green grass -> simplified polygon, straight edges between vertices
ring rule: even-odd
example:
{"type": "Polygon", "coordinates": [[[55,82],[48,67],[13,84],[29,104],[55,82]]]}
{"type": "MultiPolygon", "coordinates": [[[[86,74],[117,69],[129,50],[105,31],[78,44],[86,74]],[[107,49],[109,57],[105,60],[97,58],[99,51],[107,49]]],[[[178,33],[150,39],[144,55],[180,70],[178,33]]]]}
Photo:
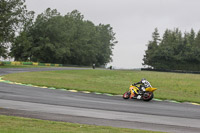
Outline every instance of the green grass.
{"type": "Polygon", "coordinates": [[[160,132],[148,131],[132,129],[118,128],[111,127],[105,126],[98,126],[90,125],[76,124],[63,122],[59,122],[43,120],[34,119],[26,118],[19,117],[7,116],[0,115],[0,132],[3,133],[162,133],[160,132]]]}
{"type": "Polygon", "coordinates": [[[38,72],[18,73],[6,75],[3,79],[7,80],[24,83],[50,87],[70,89],[83,90],[94,92],[99,92],[115,94],[123,94],[128,88],[130,84],[136,82],[140,81],[143,77],[147,79],[153,85],[151,86],[155,87],[159,89],[155,92],[155,98],[175,100],[183,102],[185,101],[196,102],[200,103],[200,75],[196,74],[188,74],[172,73],[160,72],[138,71],[122,71],[114,70],[116,71],[104,70],[63,70],[65,71],[60,71],[38,72]]]}

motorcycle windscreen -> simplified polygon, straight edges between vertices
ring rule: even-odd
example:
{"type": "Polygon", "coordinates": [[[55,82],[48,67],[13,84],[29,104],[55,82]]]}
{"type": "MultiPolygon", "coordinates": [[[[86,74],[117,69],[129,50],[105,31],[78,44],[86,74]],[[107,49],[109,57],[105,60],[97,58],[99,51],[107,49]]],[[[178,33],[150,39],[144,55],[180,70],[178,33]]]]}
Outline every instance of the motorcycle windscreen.
{"type": "Polygon", "coordinates": [[[149,87],[145,89],[145,91],[152,92],[156,90],[158,88],[155,88],[149,87]]]}

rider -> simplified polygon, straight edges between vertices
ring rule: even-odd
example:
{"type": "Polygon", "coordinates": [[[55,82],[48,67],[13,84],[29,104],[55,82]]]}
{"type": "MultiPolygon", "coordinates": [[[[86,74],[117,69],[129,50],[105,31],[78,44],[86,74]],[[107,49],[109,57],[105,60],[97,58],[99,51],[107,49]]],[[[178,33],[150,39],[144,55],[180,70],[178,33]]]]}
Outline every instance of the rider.
{"type": "Polygon", "coordinates": [[[141,92],[142,94],[144,92],[146,88],[151,87],[152,87],[150,83],[149,84],[149,80],[148,82],[145,78],[142,78],[141,81],[138,82],[133,84],[134,86],[138,84],[141,84],[139,88],[139,89],[141,92]]]}

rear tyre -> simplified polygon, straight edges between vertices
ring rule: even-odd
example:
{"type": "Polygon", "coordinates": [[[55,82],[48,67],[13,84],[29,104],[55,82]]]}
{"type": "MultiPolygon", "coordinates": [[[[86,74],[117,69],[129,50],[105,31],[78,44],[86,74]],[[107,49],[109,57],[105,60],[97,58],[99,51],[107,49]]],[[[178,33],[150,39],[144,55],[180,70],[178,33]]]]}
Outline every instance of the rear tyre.
{"type": "Polygon", "coordinates": [[[143,101],[149,101],[153,99],[154,95],[152,92],[145,92],[142,97],[143,101]]]}
{"type": "Polygon", "coordinates": [[[123,96],[124,99],[129,99],[130,98],[130,94],[132,94],[128,91],[124,93],[123,96]]]}

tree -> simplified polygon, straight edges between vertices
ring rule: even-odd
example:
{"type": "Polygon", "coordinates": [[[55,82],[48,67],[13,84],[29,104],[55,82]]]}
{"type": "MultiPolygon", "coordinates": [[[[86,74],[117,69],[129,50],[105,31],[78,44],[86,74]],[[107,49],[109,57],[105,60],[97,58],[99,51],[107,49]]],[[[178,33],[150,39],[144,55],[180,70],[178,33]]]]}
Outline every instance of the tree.
{"type": "Polygon", "coordinates": [[[11,54],[15,59],[20,60],[25,60],[30,59],[30,61],[40,62],[59,63],[63,64],[84,65],[91,65],[95,63],[97,66],[104,65],[112,60],[111,56],[113,47],[117,43],[115,40],[115,34],[112,30],[112,27],[109,25],[105,25],[101,24],[96,26],[89,20],[84,20],[84,17],[79,11],[75,10],[63,16],[56,10],[51,10],[49,7],[45,12],[38,15],[35,22],[27,27],[16,39],[12,46],[11,50],[11,54]]]}
{"type": "MultiPolygon", "coordinates": [[[[152,35],[152,41],[149,41],[148,46],[148,48],[145,53],[144,58],[144,65],[148,65],[156,69],[160,69],[181,70],[200,70],[200,49],[199,51],[200,45],[200,32],[196,35],[193,29],[192,28],[190,32],[185,32],[184,36],[183,37],[181,31],[177,28],[173,30],[168,30],[168,29],[165,31],[161,40],[156,46],[156,44],[155,37],[154,39],[152,35]]],[[[154,31],[153,35],[155,36],[156,35],[156,31],[154,31]]]]}
{"type": "Polygon", "coordinates": [[[29,16],[33,14],[33,12],[29,12],[26,10],[26,6],[24,5],[25,1],[26,0],[1,0],[0,3],[0,56],[6,57],[7,55],[7,49],[9,44],[12,43],[18,31],[19,33],[22,28],[23,30],[24,24],[26,21],[27,16],[29,16]]]}
{"type": "Polygon", "coordinates": [[[21,32],[20,34],[15,40],[11,47],[11,51],[10,53],[11,57],[14,57],[16,61],[27,61],[29,60],[31,55],[30,51],[31,47],[31,39],[32,38],[28,37],[27,32],[23,31],[25,32],[21,32]]]}
{"type": "Polygon", "coordinates": [[[197,34],[195,39],[194,40],[194,45],[192,49],[194,56],[194,57],[196,61],[196,62],[200,62],[200,30],[197,34]]]}
{"type": "Polygon", "coordinates": [[[156,54],[156,50],[158,50],[158,46],[160,42],[160,36],[158,32],[158,30],[156,27],[154,31],[152,34],[152,41],[148,41],[150,42],[147,44],[148,49],[145,51],[146,56],[145,54],[143,60],[144,61],[143,65],[153,66],[155,67],[158,65],[155,65],[159,62],[154,61],[154,59],[156,55],[155,52],[156,54]]]}
{"type": "Polygon", "coordinates": [[[109,62],[112,61],[111,54],[112,56],[112,50],[115,45],[117,42],[115,37],[115,33],[111,30],[113,30],[111,26],[109,24],[107,25],[100,24],[97,26],[98,42],[97,46],[98,50],[97,55],[97,60],[100,65],[104,65],[109,62]]]}

